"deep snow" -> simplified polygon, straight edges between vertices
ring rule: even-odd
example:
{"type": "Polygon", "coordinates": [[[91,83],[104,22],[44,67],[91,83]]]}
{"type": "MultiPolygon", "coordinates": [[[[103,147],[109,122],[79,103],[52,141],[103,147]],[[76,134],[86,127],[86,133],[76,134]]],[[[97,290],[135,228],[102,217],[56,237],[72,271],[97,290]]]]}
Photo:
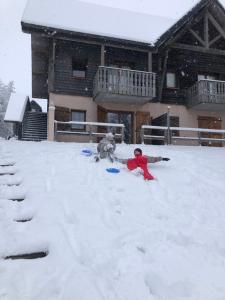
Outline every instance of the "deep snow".
{"type": "MultiPolygon", "coordinates": [[[[41,143],[8,141],[0,140],[0,162],[17,162],[13,167],[1,167],[0,173],[8,171],[16,174],[0,177],[0,300],[7,300],[52,300],[100,300],[179,300],[183,299],[200,300],[225,300],[225,184],[224,148],[185,147],[177,146],[143,146],[145,154],[167,156],[171,158],[171,162],[161,162],[151,166],[151,172],[157,177],[157,181],[146,182],[136,173],[131,173],[118,163],[113,165],[122,169],[119,174],[109,174],[104,170],[112,164],[106,160],[95,164],[91,157],[85,157],[80,154],[83,148],[88,147],[94,149],[96,145],[54,143],[46,142],[41,143]],[[32,260],[3,260],[3,256],[34,251],[49,251],[47,258],[32,260]],[[24,202],[14,202],[6,199],[25,196],[24,202]],[[32,221],[25,223],[18,223],[14,220],[33,217],[32,221]],[[22,185],[9,187],[6,183],[22,185]]],[[[117,145],[117,155],[124,158],[131,156],[135,146],[117,145]]]]}

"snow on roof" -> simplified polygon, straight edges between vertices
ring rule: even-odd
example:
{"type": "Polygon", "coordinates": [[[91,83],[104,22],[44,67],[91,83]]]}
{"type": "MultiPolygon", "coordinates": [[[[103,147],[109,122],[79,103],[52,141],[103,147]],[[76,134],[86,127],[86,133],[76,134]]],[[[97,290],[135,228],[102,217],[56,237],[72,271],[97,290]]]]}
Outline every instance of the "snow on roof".
{"type": "Polygon", "coordinates": [[[22,122],[24,114],[26,107],[27,102],[29,99],[29,97],[25,95],[22,94],[12,93],[10,98],[8,104],[6,112],[4,119],[4,121],[17,122],[22,122]]]}
{"type": "Polygon", "coordinates": [[[174,24],[176,20],[170,18],[134,12],[122,9],[115,8],[84,2],[77,0],[66,0],[62,1],[48,0],[28,0],[22,19],[22,22],[30,24],[67,30],[81,33],[92,34],[102,36],[152,44],[167,30],[174,24]]]}
{"type": "Polygon", "coordinates": [[[47,112],[47,108],[48,102],[47,102],[48,100],[46,99],[32,98],[32,101],[36,102],[41,108],[43,110],[41,111],[45,113],[47,112]]]}

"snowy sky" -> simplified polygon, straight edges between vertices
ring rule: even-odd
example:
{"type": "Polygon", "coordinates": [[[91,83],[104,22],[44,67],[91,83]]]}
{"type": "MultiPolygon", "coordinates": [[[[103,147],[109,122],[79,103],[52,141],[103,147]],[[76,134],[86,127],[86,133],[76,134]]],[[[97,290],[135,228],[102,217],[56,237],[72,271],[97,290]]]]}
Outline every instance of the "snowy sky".
{"type": "MultiPolygon", "coordinates": [[[[11,80],[15,80],[16,90],[19,92],[30,94],[31,92],[31,64],[30,41],[30,36],[21,32],[20,20],[27,0],[0,0],[0,78],[6,83],[11,80]]],[[[152,0],[85,0],[89,2],[132,10],[162,16],[170,17],[175,19],[186,11],[192,6],[195,5],[198,0],[156,0],[158,1],[152,0]]],[[[225,0],[221,0],[221,4],[225,5],[225,0]]],[[[64,0],[55,0],[59,2],[64,0]]]]}

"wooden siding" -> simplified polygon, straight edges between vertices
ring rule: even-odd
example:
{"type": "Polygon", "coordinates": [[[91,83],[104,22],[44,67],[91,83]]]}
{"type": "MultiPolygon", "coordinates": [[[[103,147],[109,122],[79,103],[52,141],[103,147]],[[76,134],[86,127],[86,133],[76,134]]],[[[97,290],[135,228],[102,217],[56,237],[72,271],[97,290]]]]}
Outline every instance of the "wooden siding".
{"type": "Polygon", "coordinates": [[[148,71],[148,55],[147,51],[146,53],[130,50],[111,47],[106,47],[105,50],[105,62],[106,66],[110,66],[112,65],[121,68],[125,66],[128,67],[128,66],[132,69],[142,71],[148,71]]]}
{"type": "Polygon", "coordinates": [[[41,36],[36,34],[32,34],[31,38],[32,52],[32,97],[37,98],[48,98],[48,70],[49,50],[49,39],[41,37],[41,36]]]}
{"type": "Polygon", "coordinates": [[[175,104],[186,104],[186,90],[192,86],[197,82],[198,78],[198,74],[213,75],[220,80],[225,80],[225,56],[212,55],[210,54],[196,52],[178,49],[170,49],[169,54],[167,65],[167,71],[176,73],[177,82],[178,88],[174,89],[170,89],[166,88],[166,81],[165,79],[162,98],[162,103],[175,104]]]}
{"type": "MultiPolygon", "coordinates": [[[[83,96],[93,96],[93,83],[97,70],[101,63],[101,46],[88,45],[74,42],[68,42],[58,41],[56,47],[55,70],[55,82],[54,84],[55,92],[78,95],[83,96]],[[72,62],[73,58],[83,59],[87,61],[86,79],[77,79],[72,76],[72,62]]],[[[147,57],[147,53],[140,52],[110,47],[105,47],[105,65],[125,64],[129,64],[135,69],[143,71],[147,70],[148,62],[147,57]]]]}
{"type": "Polygon", "coordinates": [[[56,45],[55,70],[55,79],[54,86],[55,92],[59,92],[67,94],[71,94],[83,96],[92,96],[93,90],[93,82],[98,66],[100,63],[100,47],[98,46],[78,44],[79,43],[64,42],[58,41],[56,45]],[[86,79],[79,79],[72,76],[72,60],[77,58],[87,60],[87,64],[86,79]]]}

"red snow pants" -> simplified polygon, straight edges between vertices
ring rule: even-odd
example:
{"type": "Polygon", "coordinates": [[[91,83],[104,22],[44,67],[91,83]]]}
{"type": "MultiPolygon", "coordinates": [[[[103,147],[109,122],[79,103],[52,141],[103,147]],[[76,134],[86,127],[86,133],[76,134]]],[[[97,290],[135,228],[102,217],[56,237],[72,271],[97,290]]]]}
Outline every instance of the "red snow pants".
{"type": "Polygon", "coordinates": [[[148,160],[147,157],[143,156],[139,155],[141,156],[137,156],[133,159],[129,159],[127,163],[127,165],[128,169],[132,171],[133,170],[139,167],[144,171],[144,179],[147,180],[154,180],[155,178],[149,173],[147,165],[148,164],[148,160]]]}

